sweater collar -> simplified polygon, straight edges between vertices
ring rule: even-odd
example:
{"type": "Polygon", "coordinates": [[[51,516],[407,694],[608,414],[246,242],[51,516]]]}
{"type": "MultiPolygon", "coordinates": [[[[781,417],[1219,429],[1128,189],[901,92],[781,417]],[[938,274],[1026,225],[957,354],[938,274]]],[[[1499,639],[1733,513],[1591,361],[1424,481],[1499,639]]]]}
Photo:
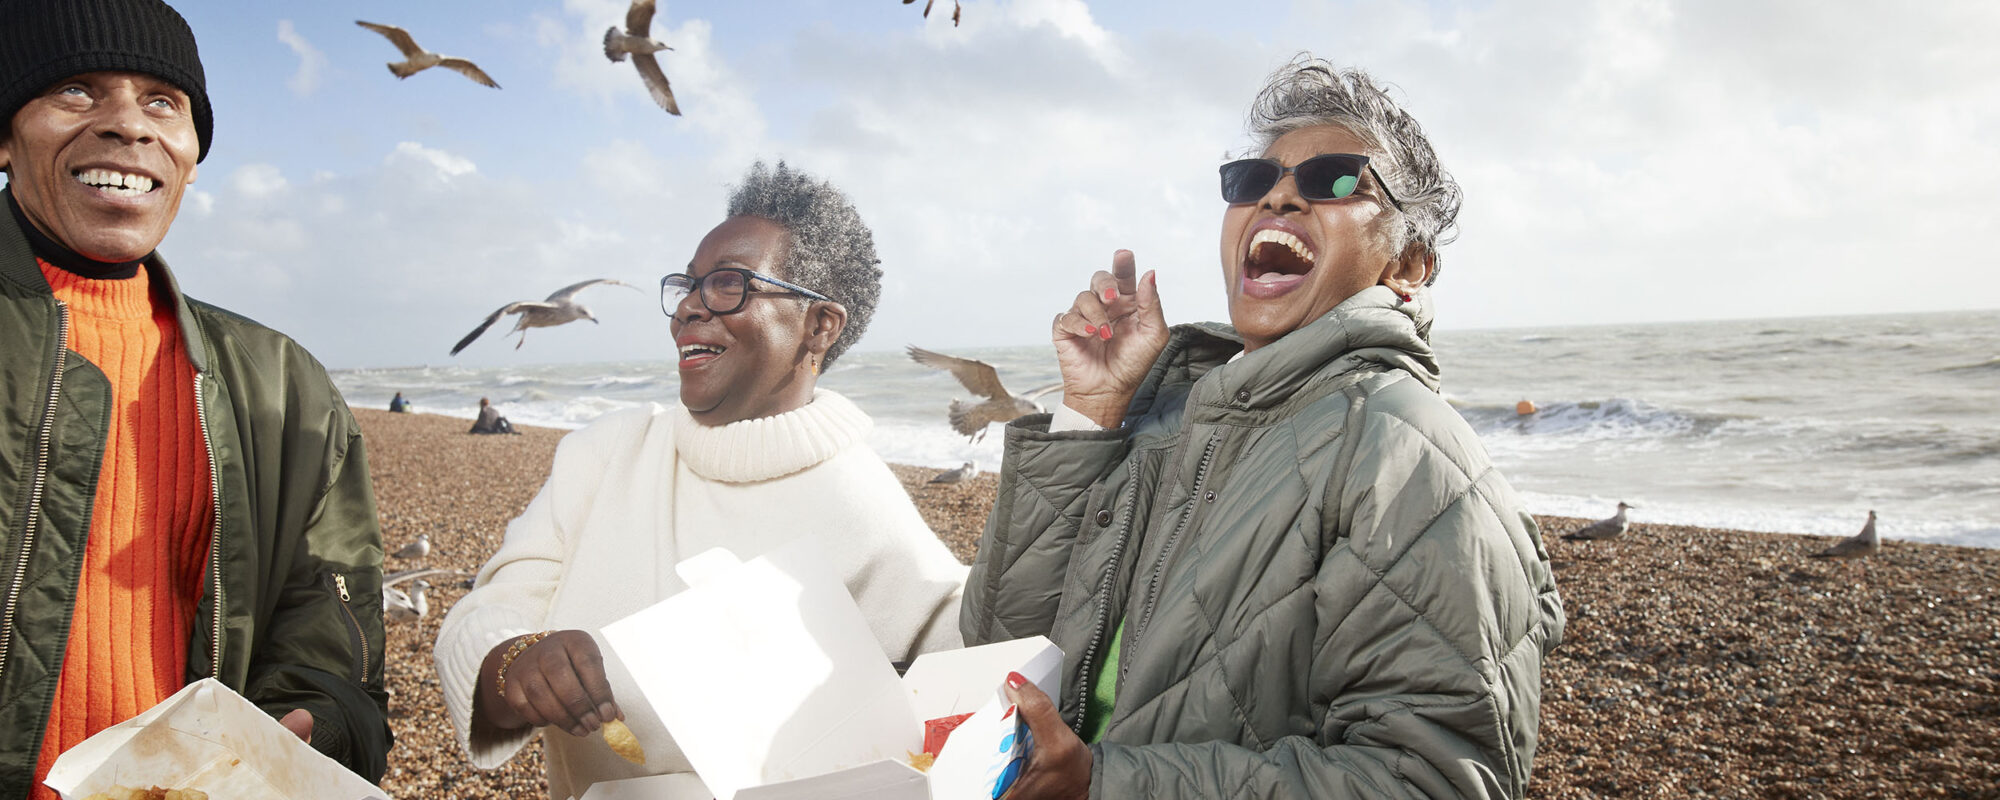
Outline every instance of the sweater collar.
{"type": "Polygon", "coordinates": [[[27,240],[31,251],[43,261],[68,273],[95,280],[121,280],[136,277],[144,259],[125,262],[102,262],[83,256],[44,233],[28,219],[9,187],[0,190],[0,195],[4,195],[8,209],[27,240]]]}
{"type": "Polygon", "coordinates": [[[872,420],[843,396],[825,389],[815,389],[812,401],[798,409],[777,415],[711,427],[696,422],[683,405],[673,407],[676,454],[698,475],[709,480],[731,483],[746,483],[783,477],[817,465],[853,445],[864,442],[872,427],[872,420]]]}

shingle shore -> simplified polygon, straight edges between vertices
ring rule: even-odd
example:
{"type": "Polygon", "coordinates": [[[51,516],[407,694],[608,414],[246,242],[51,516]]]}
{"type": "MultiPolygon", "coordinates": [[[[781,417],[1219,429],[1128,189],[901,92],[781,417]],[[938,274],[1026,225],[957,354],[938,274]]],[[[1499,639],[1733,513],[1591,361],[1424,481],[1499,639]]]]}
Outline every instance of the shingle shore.
{"type": "MultiPolygon", "coordinates": [[[[1541,739],[1531,789],[1535,797],[2000,797],[2000,550],[1886,541],[1881,555],[1861,563],[1827,563],[1806,557],[1839,537],[1769,534],[1638,523],[1622,540],[1574,544],[1556,539],[1585,521],[1540,516],[1569,614],[1565,640],[1544,671],[1541,739]]],[[[419,563],[389,563],[387,570],[445,566],[472,575],[497,546],[507,523],[522,510],[544,481],[561,430],[524,427],[520,436],[470,436],[466,419],[357,409],[364,433],[389,551],[428,532],[434,552],[419,563]]],[[[432,578],[431,617],[411,626],[391,626],[387,651],[391,724],[398,740],[382,787],[399,800],[542,797],[539,743],[496,772],[475,771],[456,748],[429,655],[443,612],[465,591],[456,578],[432,578]]],[[[954,553],[969,561],[994,496],[992,473],[955,486],[923,486],[935,469],[895,468],[921,511],[954,553]]]]}

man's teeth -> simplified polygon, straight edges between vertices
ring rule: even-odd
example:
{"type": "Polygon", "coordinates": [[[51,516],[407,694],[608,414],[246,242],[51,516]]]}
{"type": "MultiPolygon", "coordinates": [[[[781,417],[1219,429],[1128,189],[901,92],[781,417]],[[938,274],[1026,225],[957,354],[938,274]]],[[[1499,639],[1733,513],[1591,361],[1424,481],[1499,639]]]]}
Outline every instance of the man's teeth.
{"type": "Polygon", "coordinates": [[[702,344],[691,344],[678,347],[681,359],[692,358],[701,355],[708,355],[719,356],[726,349],[718,346],[702,344]]]}
{"type": "Polygon", "coordinates": [[[1296,256],[1307,264],[1314,263],[1314,254],[1299,237],[1282,230],[1266,228],[1255,233],[1249,246],[1249,252],[1254,253],[1259,245],[1269,243],[1276,244],[1286,247],[1296,256]]]}
{"type": "Polygon", "coordinates": [[[108,169],[94,168],[80,171],[76,177],[79,182],[117,195],[134,196],[150,192],[155,186],[153,179],[143,175],[124,173],[108,169]]]}

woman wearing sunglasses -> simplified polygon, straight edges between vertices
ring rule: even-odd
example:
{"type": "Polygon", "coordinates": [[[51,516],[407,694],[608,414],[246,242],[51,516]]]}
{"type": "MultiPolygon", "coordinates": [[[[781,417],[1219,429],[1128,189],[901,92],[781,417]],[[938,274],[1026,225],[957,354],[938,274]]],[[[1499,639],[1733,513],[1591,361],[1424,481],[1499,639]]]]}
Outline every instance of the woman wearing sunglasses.
{"type": "Polygon", "coordinates": [[[1037,745],[1007,798],[1126,798],[1522,797],[1537,738],[1541,662],[1559,640],[1564,617],[1539,532],[1466,424],[1440,396],[1427,289],[1461,198],[1420,128],[1367,75],[1303,57],[1275,73],[1253,105],[1249,124],[1262,153],[1222,166],[1221,265],[1232,325],[1166,326],[1151,272],[1138,278],[1132,254],[1121,250],[1053,324],[1067,408],[1008,426],[998,499],[969,579],[961,625],[969,644],[1046,633],[1066,652],[1059,698],[1010,677],[1009,686],[1037,745]]]}
{"type": "Polygon", "coordinates": [[[821,549],[863,610],[886,654],[894,660],[961,645],[955,622],[965,570],[927,527],[892,473],[865,441],[873,423],[846,398],[815,386],[817,377],[862,335],[881,291],[872,234],[839,190],[780,164],[772,171],[758,163],[730,198],[727,218],[701,241],[685,269],[662,279],[662,309],[670,318],[680,381],[680,405],[612,413],[563,439],[542,492],[508,528],[504,542],[445,620],[434,651],[443,691],[461,744],[478,768],[496,768],[543,728],[550,797],[577,797],[599,781],[659,775],[643,788],[649,798],[711,798],[625,672],[594,638],[598,628],[684,589],[673,568],[680,560],[717,546],[748,560],[806,535],[831,543],[821,549]],[[644,765],[628,764],[591,733],[611,719],[624,719],[644,750],[644,765]]]}

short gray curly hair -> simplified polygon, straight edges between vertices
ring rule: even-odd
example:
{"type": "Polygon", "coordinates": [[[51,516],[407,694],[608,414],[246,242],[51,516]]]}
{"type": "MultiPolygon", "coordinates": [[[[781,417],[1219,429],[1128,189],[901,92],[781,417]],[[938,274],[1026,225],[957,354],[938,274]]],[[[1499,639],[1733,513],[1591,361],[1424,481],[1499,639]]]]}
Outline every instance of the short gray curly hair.
{"type": "Polygon", "coordinates": [[[793,169],[781,160],[773,170],[756,161],[728,199],[727,216],[756,216],[774,221],[791,232],[790,247],[783,266],[786,280],[827,295],[847,309],[847,325],[826,353],[822,367],[829,366],[863,335],[880,298],[882,274],[871,231],[844,194],[832,184],[793,169]]]}
{"type": "Polygon", "coordinates": [[[1303,52],[1271,75],[1248,112],[1247,127],[1261,149],[1267,149],[1287,132],[1329,124],[1349,131],[1372,149],[1373,163],[1401,205],[1405,223],[1394,245],[1398,253],[1414,240],[1433,253],[1456,237],[1455,219],[1463,201],[1460,185],[1444,170],[1422,128],[1368,73],[1356,68],[1341,69],[1303,52]]]}

